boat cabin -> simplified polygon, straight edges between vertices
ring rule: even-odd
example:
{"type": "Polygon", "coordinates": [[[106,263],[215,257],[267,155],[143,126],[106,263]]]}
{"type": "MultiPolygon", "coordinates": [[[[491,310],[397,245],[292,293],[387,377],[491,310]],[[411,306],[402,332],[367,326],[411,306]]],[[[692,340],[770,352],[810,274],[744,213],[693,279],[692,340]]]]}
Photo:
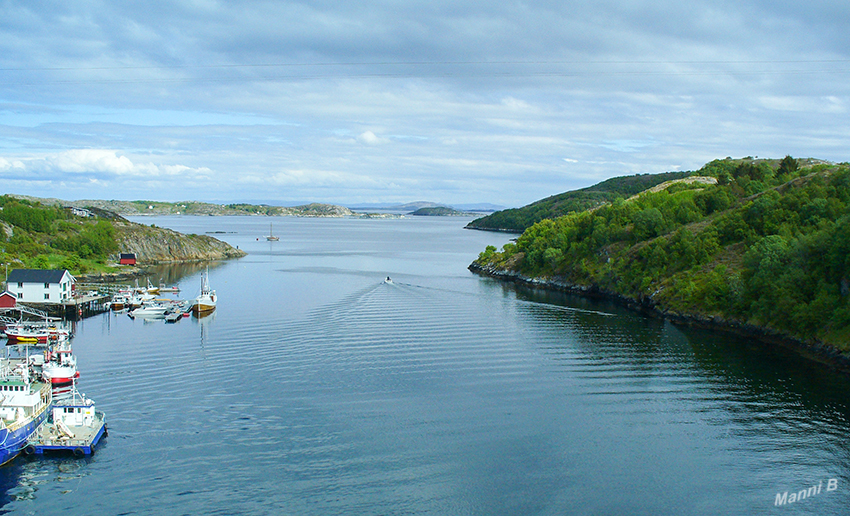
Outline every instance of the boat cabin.
{"type": "Polygon", "coordinates": [[[0,427],[14,427],[16,422],[22,422],[47,408],[51,401],[50,390],[44,383],[32,383],[23,380],[24,377],[17,372],[11,374],[5,369],[0,377],[0,397],[3,401],[0,405],[0,427]]]}

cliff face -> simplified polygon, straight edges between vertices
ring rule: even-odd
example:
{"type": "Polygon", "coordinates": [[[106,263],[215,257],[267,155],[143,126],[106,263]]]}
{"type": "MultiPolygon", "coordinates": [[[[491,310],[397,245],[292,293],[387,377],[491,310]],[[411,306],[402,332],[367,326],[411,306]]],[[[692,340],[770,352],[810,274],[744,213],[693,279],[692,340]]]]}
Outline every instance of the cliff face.
{"type": "Polygon", "coordinates": [[[135,253],[138,261],[143,264],[171,262],[216,260],[241,257],[247,255],[244,251],[234,248],[226,243],[206,235],[185,235],[169,229],[142,225],[130,222],[113,221],[120,253],[135,253]]]}

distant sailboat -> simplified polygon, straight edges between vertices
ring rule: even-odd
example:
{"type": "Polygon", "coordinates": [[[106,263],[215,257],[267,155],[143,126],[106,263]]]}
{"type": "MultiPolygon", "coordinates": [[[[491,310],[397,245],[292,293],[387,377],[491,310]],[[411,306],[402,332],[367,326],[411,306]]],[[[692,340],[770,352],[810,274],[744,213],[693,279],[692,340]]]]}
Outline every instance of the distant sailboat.
{"type": "Polygon", "coordinates": [[[266,240],[271,241],[279,241],[279,237],[273,235],[272,226],[271,222],[270,225],[270,231],[268,236],[266,236],[266,240]]]}

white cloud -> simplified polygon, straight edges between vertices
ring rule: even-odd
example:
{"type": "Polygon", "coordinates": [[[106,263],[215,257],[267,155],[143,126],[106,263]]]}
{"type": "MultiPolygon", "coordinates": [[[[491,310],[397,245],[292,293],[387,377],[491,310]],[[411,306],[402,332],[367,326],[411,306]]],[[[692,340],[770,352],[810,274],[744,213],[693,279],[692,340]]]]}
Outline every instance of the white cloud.
{"type": "Polygon", "coordinates": [[[379,145],[389,143],[390,139],[379,137],[372,132],[367,130],[359,135],[356,139],[360,142],[367,145],[379,145]]]}
{"type": "Polygon", "coordinates": [[[194,168],[182,165],[160,164],[149,162],[134,162],[129,158],[113,150],[97,149],[74,149],[44,156],[24,158],[11,162],[0,157],[0,171],[15,171],[25,173],[36,173],[44,179],[49,179],[55,176],[65,176],[69,175],[87,177],[91,180],[101,181],[105,179],[135,178],[144,179],[173,176],[193,173],[207,175],[210,171],[207,167],[194,168]]]}
{"type": "Polygon", "coordinates": [[[229,3],[211,0],[75,3],[47,0],[39,10],[13,1],[0,30],[0,66],[5,70],[0,108],[0,174],[5,187],[26,194],[66,195],[69,189],[96,186],[105,196],[151,196],[229,200],[286,198],[357,201],[394,187],[394,195],[429,197],[423,185],[450,185],[470,180],[487,186],[440,191],[445,202],[488,201],[514,206],[622,174],[697,168],[707,161],[729,155],[811,156],[837,161],[847,161],[850,92],[845,71],[850,41],[846,25],[847,2],[806,3],[743,0],[718,7],[717,1],[564,3],[560,2],[468,3],[410,0],[400,10],[385,2],[364,10],[352,3],[302,2],[229,3]]]}
{"type": "Polygon", "coordinates": [[[21,170],[24,168],[24,164],[18,160],[13,161],[9,161],[1,157],[0,158],[0,172],[11,170],[21,170]]]}

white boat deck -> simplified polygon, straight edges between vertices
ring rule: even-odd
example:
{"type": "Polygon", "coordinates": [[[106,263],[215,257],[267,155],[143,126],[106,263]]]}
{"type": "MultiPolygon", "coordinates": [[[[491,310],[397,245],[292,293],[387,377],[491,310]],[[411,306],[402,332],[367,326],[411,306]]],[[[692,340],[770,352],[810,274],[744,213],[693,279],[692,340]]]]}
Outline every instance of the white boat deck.
{"type": "Polygon", "coordinates": [[[75,456],[91,455],[100,438],[106,434],[106,426],[104,417],[102,413],[97,413],[97,418],[92,426],[83,426],[65,425],[75,437],[70,437],[54,423],[45,421],[33,434],[24,450],[24,455],[42,454],[46,451],[72,451],[75,456]]]}

